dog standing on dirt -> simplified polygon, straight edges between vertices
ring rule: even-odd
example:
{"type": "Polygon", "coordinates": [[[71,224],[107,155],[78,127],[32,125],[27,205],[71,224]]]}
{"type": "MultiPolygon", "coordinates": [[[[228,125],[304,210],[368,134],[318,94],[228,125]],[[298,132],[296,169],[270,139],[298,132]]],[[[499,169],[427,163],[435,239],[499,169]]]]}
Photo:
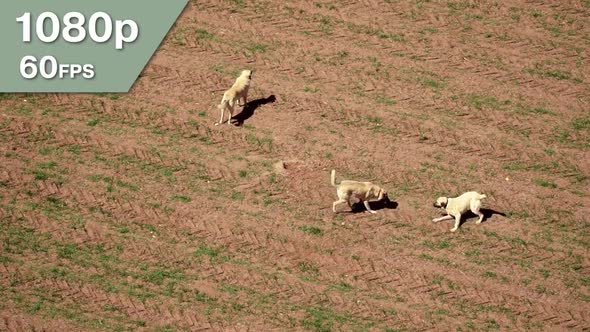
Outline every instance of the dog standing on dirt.
{"type": "Polygon", "coordinates": [[[458,228],[460,223],[461,215],[469,210],[480,217],[476,223],[476,224],[480,224],[485,216],[480,211],[482,198],[483,200],[487,196],[473,191],[471,192],[467,192],[455,198],[439,197],[433,205],[440,208],[444,209],[447,215],[431,220],[435,223],[441,221],[455,219],[454,227],[450,231],[455,232],[458,228]]]}
{"type": "Polygon", "coordinates": [[[230,89],[226,90],[220,103],[217,108],[220,109],[221,113],[220,121],[214,125],[223,124],[224,112],[227,109],[229,113],[229,117],[227,121],[230,125],[236,103],[237,102],[240,107],[246,105],[248,92],[252,75],[252,70],[243,70],[240,75],[230,89]],[[243,104],[239,104],[241,99],[243,100],[243,104]]]}
{"type": "Polygon", "coordinates": [[[383,199],[388,199],[387,191],[377,185],[370,182],[363,182],[347,180],[343,180],[338,184],[335,183],[335,178],[336,170],[331,170],[331,185],[337,188],[337,192],[338,200],[333,203],[333,212],[336,213],[336,205],[346,202],[352,210],[352,206],[349,200],[354,197],[363,202],[366,210],[372,213],[378,213],[371,209],[369,204],[369,200],[375,200],[379,201],[383,199]]]}

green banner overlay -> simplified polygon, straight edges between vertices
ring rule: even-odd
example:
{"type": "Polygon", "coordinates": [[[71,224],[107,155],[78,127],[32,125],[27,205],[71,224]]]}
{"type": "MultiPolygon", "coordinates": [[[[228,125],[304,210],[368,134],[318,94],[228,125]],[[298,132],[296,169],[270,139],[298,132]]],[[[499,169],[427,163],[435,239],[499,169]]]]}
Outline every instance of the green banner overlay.
{"type": "Polygon", "coordinates": [[[3,45],[3,50],[0,59],[0,92],[127,92],[130,88],[186,5],[189,0],[51,0],[3,0],[0,6],[0,39],[3,45]]]}

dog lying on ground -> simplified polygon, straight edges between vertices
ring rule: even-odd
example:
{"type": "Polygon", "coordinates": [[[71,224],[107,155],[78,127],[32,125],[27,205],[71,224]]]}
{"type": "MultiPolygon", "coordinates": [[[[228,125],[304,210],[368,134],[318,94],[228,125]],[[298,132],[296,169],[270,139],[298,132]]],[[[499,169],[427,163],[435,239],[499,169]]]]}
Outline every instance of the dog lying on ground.
{"type": "Polygon", "coordinates": [[[252,70],[243,70],[240,75],[230,89],[226,90],[220,103],[217,108],[220,109],[221,113],[220,121],[214,125],[223,124],[224,112],[227,109],[229,113],[229,117],[227,121],[230,125],[236,103],[237,101],[238,106],[242,106],[246,105],[248,92],[252,75],[252,70]],[[239,104],[240,100],[243,100],[243,104],[239,104]]]}
{"type": "Polygon", "coordinates": [[[455,232],[458,228],[460,223],[461,215],[469,210],[480,217],[476,223],[476,224],[480,224],[485,216],[480,211],[482,199],[486,198],[486,195],[477,193],[478,192],[467,192],[455,198],[439,197],[433,205],[440,208],[444,209],[447,215],[431,220],[435,223],[441,221],[455,219],[454,227],[450,231],[455,232]]]}
{"type": "Polygon", "coordinates": [[[337,188],[337,192],[338,200],[333,203],[333,212],[336,212],[336,207],[338,204],[346,202],[352,210],[352,206],[349,200],[354,197],[363,202],[366,209],[371,213],[377,213],[369,207],[369,200],[375,200],[379,201],[383,199],[388,199],[387,191],[377,185],[370,182],[363,182],[347,180],[343,180],[338,184],[335,183],[335,176],[336,170],[331,170],[331,185],[337,188]]]}

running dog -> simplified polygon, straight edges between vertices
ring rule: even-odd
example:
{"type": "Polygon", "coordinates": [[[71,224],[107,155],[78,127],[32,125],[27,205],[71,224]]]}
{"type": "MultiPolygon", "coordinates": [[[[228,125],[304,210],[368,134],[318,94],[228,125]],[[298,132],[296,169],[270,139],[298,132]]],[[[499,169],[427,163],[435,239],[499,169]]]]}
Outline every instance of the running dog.
{"type": "Polygon", "coordinates": [[[458,229],[460,223],[461,215],[470,210],[470,211],[480,217],[476,223],[476,224],[480,224],[485,216],[480,211],[482,199],[486,198],[486,195],[477,193],[478,192],[467,192],[455,198],[439,197],[432,206],[444,209],[447,215],[431,220],[435,223],[441,221],[455,219],[454,227],[449,231],[454,232],[458,229]]]}

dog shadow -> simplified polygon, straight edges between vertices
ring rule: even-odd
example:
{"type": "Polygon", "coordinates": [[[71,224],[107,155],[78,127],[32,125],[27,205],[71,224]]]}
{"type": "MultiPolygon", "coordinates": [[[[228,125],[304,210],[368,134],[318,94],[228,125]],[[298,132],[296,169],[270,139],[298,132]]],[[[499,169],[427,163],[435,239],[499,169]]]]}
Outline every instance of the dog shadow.
{"type": "MultiPolygon", "coordinates": [[[[506,218],[506,214],[502,212],[491,209],[485,208],[481,208],[480,211],[484,216],[482,223],[484,223],[488,221],[488,219],[491,219],[493,215],[499,215],[506,218]]],[[[471,218],[477,217],[477,215],[476,215],[470,211],[468,211],[468,212],[463,215],[462,215],[461,219],[460,224],[461,225],[471,218]]]]}
{"type": "MultiPolygon", "coordinates": [[[[370,206],[372,210],[376,211],[384,209],[396,209],[398,205],[398,203],[394,201],[392,201],[388,199],[381,199],[383,200],[377,201],[369,202],[369,206],[370,206]]],[[[356,202],[352,204],[352,208],[351,213],[360,213],[365,212],[367,211],[365,207],[363,202],[356,202]]]]}
{"type": "Polygon", "coordinates": [[[268,96],[270,97],[265,98],[261,98],[247,102],[245,106],[243,107],[242,111],[233,117],[232,118],[232,122],[237,126],[241,126],[247,120],[253,116],[257,108],[261,106],[269,103],[273,103],[276,101],[276,97],[273,95],[268,96]]]}

